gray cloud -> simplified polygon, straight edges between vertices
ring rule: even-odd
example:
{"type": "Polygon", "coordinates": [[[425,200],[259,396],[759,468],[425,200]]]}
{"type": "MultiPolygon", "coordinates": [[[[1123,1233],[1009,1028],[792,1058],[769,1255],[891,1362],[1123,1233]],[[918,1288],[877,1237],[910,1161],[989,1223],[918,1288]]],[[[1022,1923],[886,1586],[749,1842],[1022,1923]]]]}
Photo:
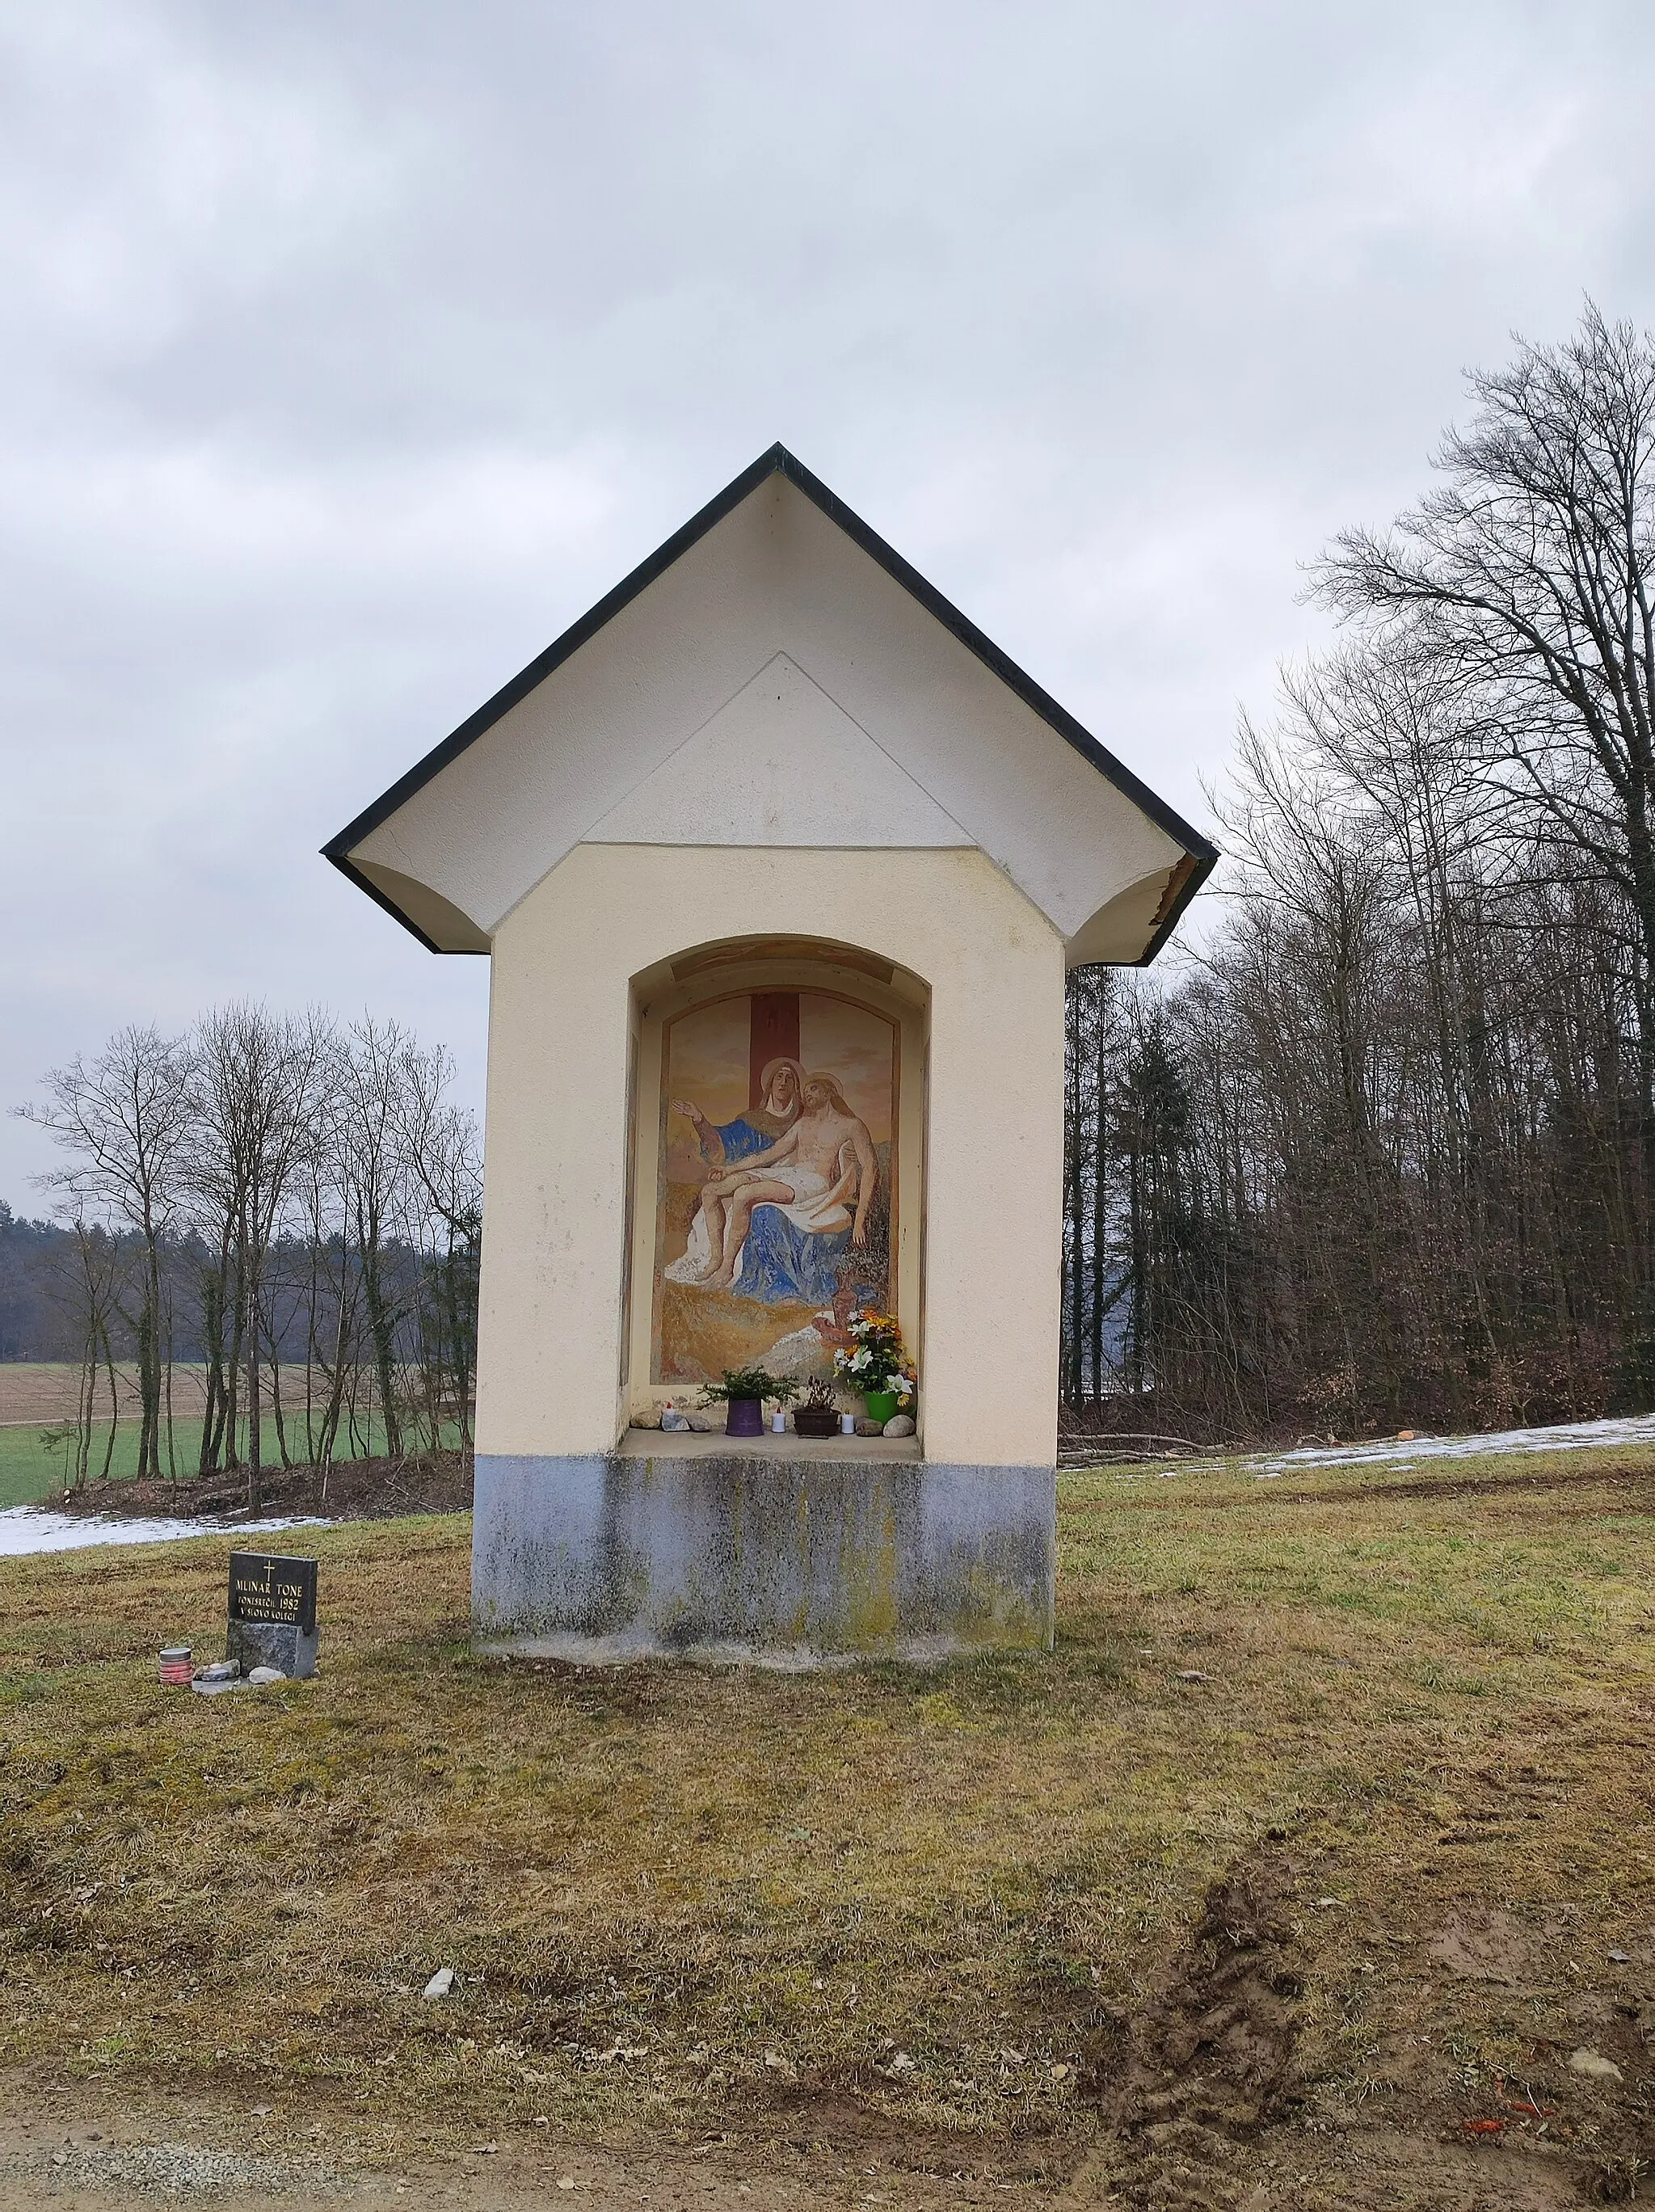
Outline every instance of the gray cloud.
{"type": "MultiPolygon", "coordinates": [[[[1655,27],[1638,5],[1431,7],[842,4],[831,8],[379,4],[0,5],[0,891],[7,947],[0,1097],[21,1099],[44,1067],[130,1018],[174,1023],[232,993],[391,1012],[453,1042],[480,1096],[486,966],[430,958],[314,856],[317,846],[775,436],[782,438],[1107,741],[1198,818],[1200,773],[1222,769],[1239,698],[1267,708],[1276,660],[1315,639],[1294,568],[1334,528],[1410,497],[1469,363],[1498,359],[1512,329],[1560,336],[1590,289],[1609,313],[1655,321],[1655,27]]],[[[30,1206],[39,1137],[0,1123],[0,1194],[30,1206]]]]}

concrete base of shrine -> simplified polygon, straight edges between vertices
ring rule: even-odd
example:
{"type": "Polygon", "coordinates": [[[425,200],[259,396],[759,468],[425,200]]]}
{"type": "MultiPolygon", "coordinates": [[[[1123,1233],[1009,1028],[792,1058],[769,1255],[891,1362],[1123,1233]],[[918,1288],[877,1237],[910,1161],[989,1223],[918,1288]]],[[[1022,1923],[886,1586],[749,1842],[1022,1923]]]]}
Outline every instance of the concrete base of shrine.
{"type": "Polygon", "coordinates": [[[473,1632],[479,1650],[590,1663],[679,1657],[808,1668],[876,1656],[924,1662],[981,1648],[1050,1649],[1053,1637],[1056,1474],[1051,1467],[950,1466],[924,1460],[913,1440],[765,1438],[746,1444],[722,1437],[628,1431],[611,1454],[572,1456],[477,1456],[473,1557],[473,1632]]]}

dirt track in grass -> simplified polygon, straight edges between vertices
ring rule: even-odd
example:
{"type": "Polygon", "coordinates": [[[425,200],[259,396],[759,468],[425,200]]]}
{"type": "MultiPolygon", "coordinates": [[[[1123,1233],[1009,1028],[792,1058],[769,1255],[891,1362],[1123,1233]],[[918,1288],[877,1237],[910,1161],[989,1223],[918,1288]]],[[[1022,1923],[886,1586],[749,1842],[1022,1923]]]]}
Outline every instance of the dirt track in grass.
{"type": "Polygon", "coordinates": [[[1066,1475],[1058,1652],[809,1679],[657,1667],[613,1673],[478,1662],[465,1644],[466,1520],[367,1521],[314,1533],[322,1566],[323,1675],[313,1684],[204,1702],[158,1688],[153,1653],[175,1634],[211,1650],[230,1540],[5,1562],[0,1583],[0,2194],[9,2203],[144,2202],[106,2140],[161,2156],[139,2136],[278,2164],[223,2169],[238,2206],[319,2158],[365,2203],[825,2205],[990,2203],[1367,2212],[1614,2202],[1655,2149],[1655,1553],[1636,1455],[1617,1449],[1553,1490],[1501,1477],[1430,1493],[1324,1471],[1294,1491],[1221,1473],[1154,1482],[1066,1475]],[[52,2167],[46,2134],[100,2133],[52,2167]],[[419,1994],[440,1964],[459,1974],[441,2003],[419,1994]],[[1574,2071],[1580,2048],[1611,2062],[1618,2081],[1574,2071]]]}

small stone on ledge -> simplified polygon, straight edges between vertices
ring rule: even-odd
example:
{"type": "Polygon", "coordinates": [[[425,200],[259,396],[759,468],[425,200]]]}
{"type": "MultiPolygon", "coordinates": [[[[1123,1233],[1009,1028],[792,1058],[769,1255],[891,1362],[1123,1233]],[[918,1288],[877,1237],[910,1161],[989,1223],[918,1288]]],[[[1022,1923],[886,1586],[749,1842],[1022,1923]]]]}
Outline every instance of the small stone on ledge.
{"type": "Polygon", "coordinates": [[[905,1437],[916,1434],[916,1422],[912,1416],[899,1413],[885,1424],[882,1433],[888,1437],[905,1437]]]}

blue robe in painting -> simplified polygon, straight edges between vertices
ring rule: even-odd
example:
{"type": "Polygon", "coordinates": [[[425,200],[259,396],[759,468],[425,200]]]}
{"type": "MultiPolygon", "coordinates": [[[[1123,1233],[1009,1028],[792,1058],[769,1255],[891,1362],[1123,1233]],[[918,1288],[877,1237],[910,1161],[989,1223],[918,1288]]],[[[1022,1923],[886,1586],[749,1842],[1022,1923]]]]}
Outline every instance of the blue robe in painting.
{"type": "MultiPolygon", "coordinates": [[[[732,1295],[767,1303],[800,1302],[820,1307],[831,1303],[840,1285],[840,1261],[851,1246],[851,1231],[815,1232],[801,1229],[774,1206],[761,1206],[754,1211],[742,1257],[741,1273],[732,1295]]],[[[726,1161],[732,1164],[766,1148],[776,1140],[743,1117],[718,1127],[726,1161]]]]}

